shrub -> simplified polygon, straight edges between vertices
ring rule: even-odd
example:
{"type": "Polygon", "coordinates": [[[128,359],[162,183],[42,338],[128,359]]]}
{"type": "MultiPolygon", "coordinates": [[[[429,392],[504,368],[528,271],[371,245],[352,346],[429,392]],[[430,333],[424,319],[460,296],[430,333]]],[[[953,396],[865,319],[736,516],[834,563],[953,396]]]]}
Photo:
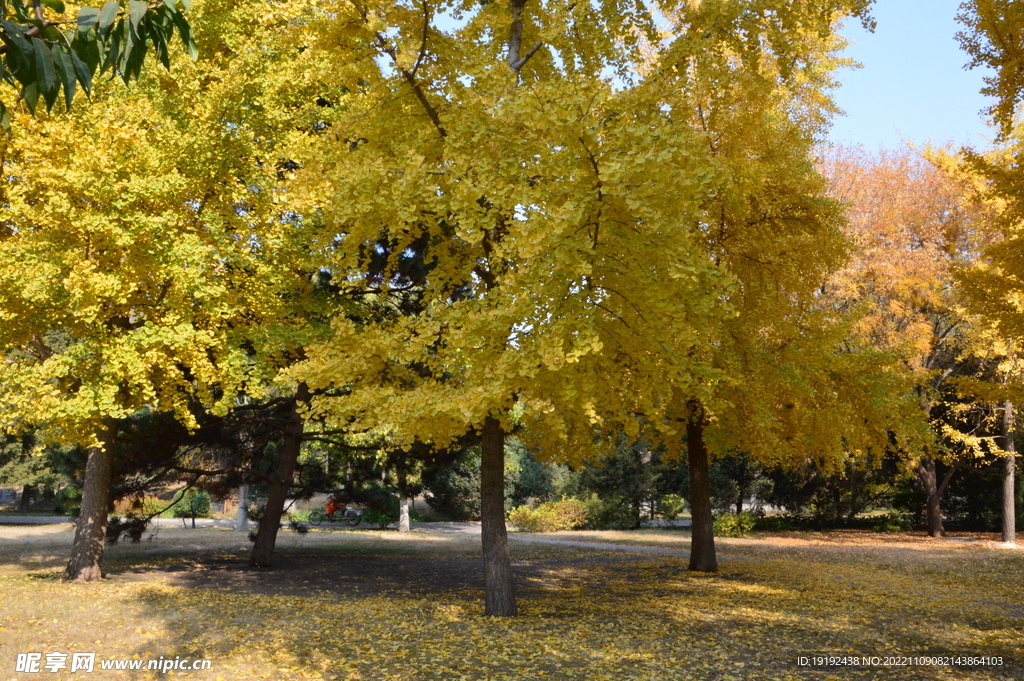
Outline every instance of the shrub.
{"type": "Polygon", "coordinates": [[[534,509],[524,506],[513,509],[509,514],[508,519],[511,524],[521,531],[534,532],[548,532],[577,529],[585,525],[587,521],[587,512],[586,505],[578,499],[565,499],[560,501],[544,503],[534,509]]]}
{"type": "Polygon", "coordinates": [[[739,514],[727,513],[717,516],[714,521],[713,527],[715,536],[728,537],[742,537],[749,533],[754,527],[757,519],[750,513],[745,512],[739,514]]]}
{"type": "Polygon", "coordinates": [[[757,519],[755,523],[755,529],[769,531],[791,531],[804,529],[809,526],[809,521],[805,518],[796,515],[788,514],[780,514],[782,515],[768,516],[757,519]]]}
{"type": "Polygon", "coordinates": [[[106,538],[108,543],[112,544],[116,544],[122,535],[128,537],[132,543],[139,543],[142,536],[148,527],[149,521],[149,517],[136,517],[130,511],[124,518],[116,517],[110,519],[106,531],[106,538]]]}
{"type": "Polygon", "coordinates": [[[911,516],[907,514],[902,514],[894,510],[877,519],[875,523],[874,529],[879,532],[899,532],[911,530],[913,525],[911,516]]]}
{"type": "Polygon", "coordinates": [[[583,500],[586,510],[587,526],[591,529],[635,529],[640,527],[640,518],[638,510],[625,498],[617,495],[601,497],[594,493],[588,498],[583,500]]]}
{"type": "Polygon", "coordinates": [[[673,494],[667,494],[658,500],[656,512],[658,516],[665,520],[671,521],[681,514],[685,507],[685,501],[681,496],[673,494]]]}
{"type": "Polygon", "coordinates": [[[378,525],[380,529],[384,529],[399,519],[399,514],[397,510],[393,512],[390,508],[384,510],[368,508],[363,511],[362,518],[365,522],[378,525]]]}
{"type": "Polygon", "coordinates": [[[195,517],[207,517],[210,511],[211,501],[209,494],[207,492],[193,488],[189,488],[184,493],[184,498],[181,497],[182,492],[176,493],[173,503],[178,502],[173,507],[173,516],[176,518],[189,518],[193,516],[193,508],[195,517]]]}
{"type": "Polygon", "coordinates": [[[77,517],[80,511],[82,496],[82,489],[73,485],[69,485],[60,489],[56,496],[56,511],[61,514],[73,517],[77,517]]]}
{"type": "Polygon", "coordinates": [[[120,499],[114,502],[113,514],[120,516],[127,516],[131,514],[147,516],[159,514],[169,503],[152,495],[147,495],[143,497],[131,497],[120,499]]]}

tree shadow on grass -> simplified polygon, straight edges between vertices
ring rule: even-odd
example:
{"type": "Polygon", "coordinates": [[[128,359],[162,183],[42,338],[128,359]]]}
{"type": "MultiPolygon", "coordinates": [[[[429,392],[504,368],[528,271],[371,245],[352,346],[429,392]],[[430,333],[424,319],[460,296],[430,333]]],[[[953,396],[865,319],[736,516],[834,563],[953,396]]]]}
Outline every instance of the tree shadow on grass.
{"type": "MultiPolygon", "coordinates": [[[[848,585],[847,594],[837,593],[834,581],[812,573],[828,566],[736,564],[715,575],[687,574],[684,561],[604,554],[531,557],[513,561],[522,614],[516,619],[482,618],[482,567],[477,558],[330,557],[295,553],[282,556],[279,569],[255,572],[233,562],[208,561],[202,569],[152,573],[124,572],[122,579],[141,577],[161,583],[143,587],[136,597],[168,633],[166,654],[202,657],[232,665],[236,679],[260,678],[265,669],[322,679],[510,679],[828,679],[1011,679],[1024,677],[1019,659],[1021,623],[1012,613],[973,612],[969,603],[946,603],[942,608],[913,607],[887,596],[903,582],[871,588],[870,574],[854,585],[841,569],[837,578],[848,585]],[[815,655],[860,656],[963,655],[1004,657],[1002,667],[862,666],[840,668],[798,666],[797,657],[815,655]],[[920,625],[923,617],[937,618],[932,628],[920,625]]],[[[941,584],[920,584],[923,591],[941,584]]]]}

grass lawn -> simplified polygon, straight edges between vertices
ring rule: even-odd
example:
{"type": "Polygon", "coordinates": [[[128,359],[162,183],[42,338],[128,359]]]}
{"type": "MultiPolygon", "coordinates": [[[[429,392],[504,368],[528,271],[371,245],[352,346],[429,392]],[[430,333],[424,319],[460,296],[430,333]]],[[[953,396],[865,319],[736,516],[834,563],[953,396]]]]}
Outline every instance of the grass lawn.
{"type": "MultiPolygon", "coordinates": [[[[255,573],[244,568],[249,542],[229,530],[160,528],[152,541],[109,547],[106,564],[111,578],[97,585],[65,585],[58,581],[73,536],[69,526],[0,527],[0,679],[78,678],[107,679],[185,678],[237,680],[260,679],[432,679],[589,679],[1024,679],[1024,551],[998,550],[981,541],[961,542],[859,533],[800,534],[719,540],[721,572],[713,575],[688,574],[684,558],[518,541],[510,542],[522,614],[516,619],[500,620],[483,618],[478,536],[434,532],[314,531],[304,535],[281,532],[278,568],[255,573]],[[98,658],[204,658],[213,662],[210,671],[120,671],[15,673],[18,652],[96,652],[98,658]],[[799,667],[797,657],[814,655],[899,657],[914,656],[1001,656],[1003,666],[799,667]]],[[[686,550],[689,536],[684,532],[651,530],[638,532],[579,532],[543,536],[584,542],[621,543],[686,550]]]]}

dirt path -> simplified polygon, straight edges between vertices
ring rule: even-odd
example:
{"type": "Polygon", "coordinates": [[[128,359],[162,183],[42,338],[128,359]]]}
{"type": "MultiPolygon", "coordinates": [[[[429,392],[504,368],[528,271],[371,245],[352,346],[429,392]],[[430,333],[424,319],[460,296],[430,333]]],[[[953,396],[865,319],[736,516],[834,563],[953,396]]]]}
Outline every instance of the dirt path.
{"type": "Polygon", "coordinates": [[[636,546],[617,544],[556,539],[544,538],[529,536],[524,536],[520,534],[510,534],[508,539],[523,542],[541,543],[586,548],[598,550],[622,551],[636,553],[648,553],[687,558],[691,555],[689,551],[643,546],[636,546]]]}

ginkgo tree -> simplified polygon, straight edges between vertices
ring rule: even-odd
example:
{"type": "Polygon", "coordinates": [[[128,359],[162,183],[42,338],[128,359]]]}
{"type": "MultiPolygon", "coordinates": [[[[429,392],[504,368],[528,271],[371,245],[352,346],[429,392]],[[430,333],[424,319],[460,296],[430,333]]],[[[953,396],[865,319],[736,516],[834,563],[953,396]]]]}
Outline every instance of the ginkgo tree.
{"type": "Polygon", "coordinates": [[[307,319],[300,309],[315,285],[298,254],[311,254],[278,203],[284,137],[316,126],[316,95],[295,78],[297,46],[276,42],[282,20],[264,12],[261,3],[239,3],[229,11],[215,5],[196,6],[190,15],[203,57],[195,64],[185,55],[176,56],[171,73],[150,69],[129,89],[110,81],[94,83],[91,105],[60,116],[14,114],[18,134],[2,142],[4,174],[0,215],[0,342],[5,360],[0,366],[0,422],[11,431],[36,426],[45,439],[89,447],[82,511],[66,579],[86,581],[100,578],[116,422],[142,408],[172,412],[192,427],[196,408],[224,414],[241,392],[258,399],[268,391],[279,368],[301,343],[307,319]]]}
{"type": "MultiPolygon", "coordinates": [[[[330,134],[302,155],[293,196],[298,212],[324,222],[332,250],[328,267],[342,279],[361,282],[382,238],[393,253],[421,247],[429,264],[422,312],[376,320],[337,319],[333,341],[310,348],[308,361],[292,372],[313,387],[334,387],[342,396],[313,400],[312,410],[359,430],[386,423],[396,438],[442,445],[475,429],[482,435],[482,515],[487,614],[515,615],[502,505],[502,444],[514,411],[521,412],[542,451],[569,459],[587,457],[605,445],[597,435],[603,425],[620,424],[636,436],[640,420],[668,424],[678,442],[686,423],[726,403],[719,386],[747,379],[740,362],[722,362],[716,349],[732,332],[759,335],[773,308],[743,309],[737,286],[777,286],[769,267],[759,282],[743,281],[713,242],[748,237],[736,258],[751,257],[782,235],[776,257],[785,259],[788,221],[808,212],[811,231],[841,241],[832,211],[814,206],[823,187],[807,156],[814,125],[800,125],[802,116],[818,117],[827,101],[828,69],[812,63],[829,51],[836,21],[851,14],[864,17],[868,2],[788,1],[638,3],[627,11],[615,3],[366,2],[349,0],[323,4],[318,17],[301,25],[308,49],[331,55],[331,68],[317,76],[347,90],[331,111],[330,134]],[[795,200],[775,215],[770,196],[789,183],[795,200]],[[722,212],[747,213],[717,237],[722,212]],[[768,200],[769,220],[759,221],[758,201],[768,200]],[[741,133],[731,134],[729,124],[746,116],[741,133]],[[727,323],[739,314],[746,320],[741,328],[727,323]],[[746,156],[747,146],[764,152],[746,156]]],[[[800,262],[821,269],[839,257],[841,245],[816,267],[811,235],[800,262]]],[[[395,288],[385,275],[372,284],[386,298],[395,288]]],[[[798,266],[791,266],[786,285],[797,284],[798,266]]],[[[766,382],[759,399],[774,400],[766,382]]]]}

